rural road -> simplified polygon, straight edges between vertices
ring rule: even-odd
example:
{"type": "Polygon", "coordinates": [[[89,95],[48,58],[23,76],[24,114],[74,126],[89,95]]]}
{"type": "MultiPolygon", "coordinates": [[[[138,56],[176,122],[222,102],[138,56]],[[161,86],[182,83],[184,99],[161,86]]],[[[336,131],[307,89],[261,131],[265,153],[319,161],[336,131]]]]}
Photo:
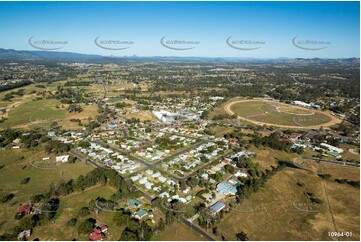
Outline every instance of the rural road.
{"type": "Polygon", "coordinates": [[[336,165],[351,167],[356,168],[360,168],[360,164],[356,163],[347,162],[337,161],[328,160],[319,158],[312,157],[302,156],[303,159],[306,159],[313,160],[320,163],[324,163],[336,165]]]}

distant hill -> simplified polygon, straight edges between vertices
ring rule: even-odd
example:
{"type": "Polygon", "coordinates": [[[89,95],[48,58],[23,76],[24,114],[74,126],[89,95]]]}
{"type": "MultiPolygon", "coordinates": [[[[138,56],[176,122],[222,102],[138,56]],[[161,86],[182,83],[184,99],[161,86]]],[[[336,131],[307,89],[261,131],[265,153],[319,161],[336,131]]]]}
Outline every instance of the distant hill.
{"type": "Polygon", "coordinates": [[[0,60],[8,60],[10,61],[15,60],[19,61],[20,60],[37,60],[41,59],[40,57],[32,54],[25,51],[18,51],[11,49],[0,49],[0,60]]]}
{"type": "Polygon", "coordinates": [[[214,62],[228,62],[232,63],[239,62],[247,62],[262,63],[266,62],[279,63],[284,63],[325,64],[327,63],[334,64],[340,63],[345,64],[356,64],[360,63],[360,58],[345,58],[341,59],[313,58],[308,59],[304,58],[287,58],[283,57],[275,58],[229,57],[191,57],[163,56],[144,57],[132,56],[126,56],[122,57],[85,54],[69,52],[49,51],[32,51],[8,49],[4,49],[0,48],[0,61],[52,61],[60,61],[75,62],[79,61],[97,63],[124,63],[152,61],[157,62],[180,62],[191,63],[214,62]]]}
{"type": "Polygon", "coordinates": [[[41,60],[89,60],[100,59],[104,57],[100,55],[91,55],[68,52],[48,51],[25,51],[19,50],[19,51],[11,49],[1,49],[0,47],[0,60],[22,61],[41,60]]]}

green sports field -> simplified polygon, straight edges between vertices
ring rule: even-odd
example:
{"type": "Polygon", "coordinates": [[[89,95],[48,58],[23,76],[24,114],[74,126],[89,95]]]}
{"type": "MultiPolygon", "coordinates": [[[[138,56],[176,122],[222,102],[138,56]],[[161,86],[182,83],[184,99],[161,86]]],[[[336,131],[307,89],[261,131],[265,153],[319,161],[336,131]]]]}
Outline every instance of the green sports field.
{"type": "Polygon", "coordinates": [[[250,121],[262,123],[272,125],[277,125],[290,126],[303,127],[314,126],[326,124],[332,121],[331,116],[325,113],[318,111],[301,108],[281,103],[259,100],[246,100],[233,103],[229,109],[240,117],[250,121]]]}

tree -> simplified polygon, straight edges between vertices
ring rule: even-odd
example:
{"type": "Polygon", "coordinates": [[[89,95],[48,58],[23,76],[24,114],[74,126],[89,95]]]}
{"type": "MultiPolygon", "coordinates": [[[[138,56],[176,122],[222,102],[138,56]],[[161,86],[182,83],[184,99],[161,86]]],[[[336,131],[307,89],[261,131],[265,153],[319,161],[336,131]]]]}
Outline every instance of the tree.
{"type": "Polygon", "coordinates": [[[126,224],[127,220],[129,220],[129,215],[125,214],[121,211],[118,212],[120,213],[115,213],[114,217],[113,218],[113,222],[118,226],[120,226],[126,224]]]}
{"type": "Polygon", "coordinates": [[[77,222],[77,218],[74,218],[70,219],[67,223],[68,226],[71,227],[75,226],[77,222]]]}
{"type": "Polygon", "coordinates": [[[226,166],[224,167],[226,171],[232,174],[235,172],[235,168],[233,166],[226,164],[228,165],[224,165],[226,166]]]}
{"type": "Polygon", "coordinates": [[[136,233],[132,231],[124,230],[121,235],[120,239],[118,240],[123,241],[135,241],[139,240],[137,235],[136,233]]]}
{"type": "Polygon", "coordinates": [[[214,226],[212,230],[213,234],[218,235],[219,235],[219,230],[217,226],[215,226],[215,228],[214,226]]]}
{"type": "Polygon", "coordinates": [[[174,215],[172,211],[167,210],[166,213],[166,224],[171,224],[172,223],[174,219],[174,215]]]}
{"type": "Polygon", "coordinates": [[[142,221],[139,227],[139,231],[138,236],[139,234],[139,240],[144,241],[149,241],[153,235],[153,232],[151,228],[146,222],[142,221]]]}
{"type": "Polygon", "coordinates": [[[32,229],[36,224],[36,220],[34,216],[30,216],[32,217],[26,217],[21,220],[20,221],[19,226],[22,231],[25,230],[32,229]]]}
{"type": "Polygon", "coordinates": [[[90,233],[93,230],[94,224],[91,220],[88,219],[79,224],[78,228],[78,232],[84,234],[90,233]]]}
{"type": "Polygon", "coordinates": [[[79,213],[79,216],[84,217],[90,214],[90,209],[88,207],[85,207],[81,208],[81,209],[79,213]]]}
{"type": "Polygon", "coordinates": [[[241,231],[241,232],[236,234],[236,237],[238,241],[245,241],[249,240],[247,234],[245,232],[241,231]]]}
{"type": "Polygon", "coordinates": [[[161,218],[160,217],[158,226],[160,231],[163,231],[165,227],[165,224],[163,218],[161,218]]]}

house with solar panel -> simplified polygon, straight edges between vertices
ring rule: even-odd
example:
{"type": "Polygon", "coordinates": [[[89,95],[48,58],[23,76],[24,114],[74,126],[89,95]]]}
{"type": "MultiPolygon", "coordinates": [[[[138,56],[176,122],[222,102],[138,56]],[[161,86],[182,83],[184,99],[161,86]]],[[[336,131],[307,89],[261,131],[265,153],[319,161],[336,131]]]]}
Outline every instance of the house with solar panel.
{"type": "Polygon", "coordinates": [[[220,211],[225,208],[225,204],[222,204],[224,203],[217,201],[219,202],[214,203],[210,208],[211,213],[214,214],[218,213],[220,211]]]}

